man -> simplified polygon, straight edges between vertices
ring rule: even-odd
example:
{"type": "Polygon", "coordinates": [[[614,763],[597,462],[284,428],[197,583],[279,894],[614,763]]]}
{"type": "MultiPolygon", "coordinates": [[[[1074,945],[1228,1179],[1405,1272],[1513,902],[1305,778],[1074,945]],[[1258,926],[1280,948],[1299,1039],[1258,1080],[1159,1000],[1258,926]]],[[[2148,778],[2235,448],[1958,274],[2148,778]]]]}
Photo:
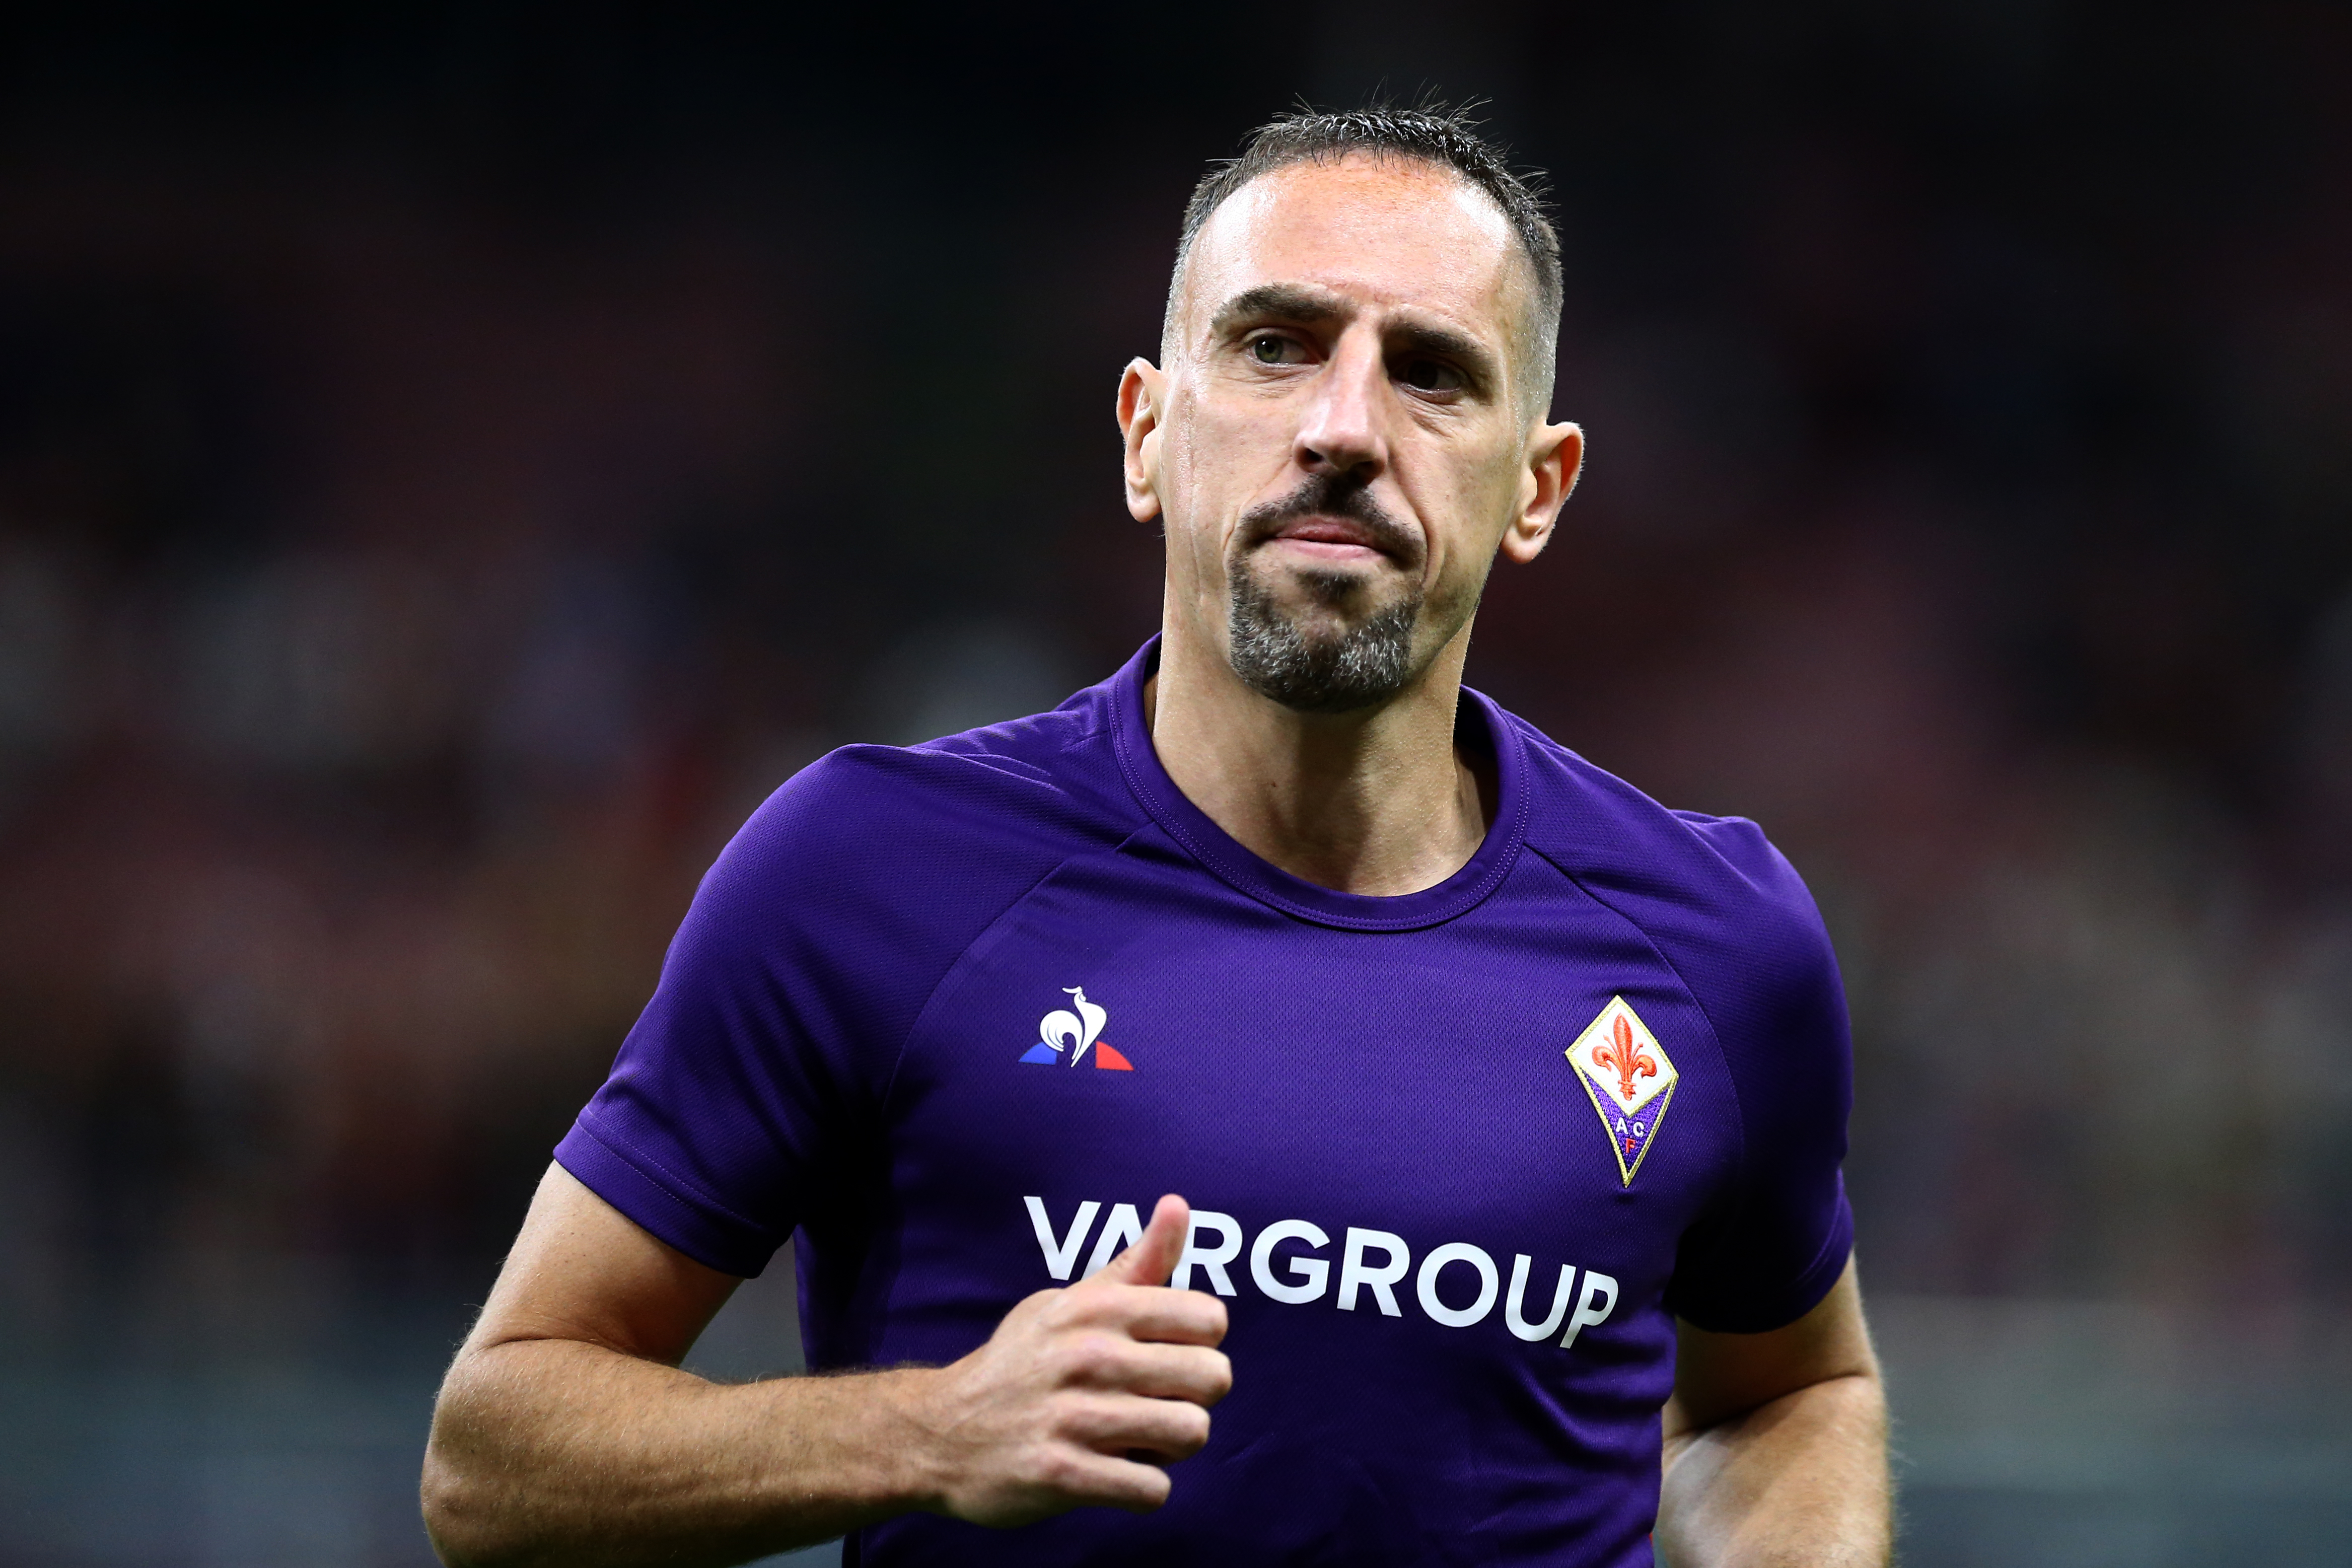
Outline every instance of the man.
{"type": "Polygon", "coordinates": [[[1840,1175],[1850,1081],[1843,1007],[1826,938],[1798,879],[1748,823],[1666,812],[1459,685],[1474,611],[1493,557],[1535,558],[1580,469],[1581,432],[1547,420],[1560,288],[1556,238],[1528,192],[1461,121],[1384,110],[1278,121],[1202,184],[1185,218],[1159,365],[1130,363],[1118,391],[1129,510],[1166,532],[1164,629],[1119,674],[1049,713],[909,749],[848,747],[803,772],[757,812],[707,879],[612,1076],[562,1144],[495,1291],[444,1386],[424,1481],[428,1525],[452,1563],[729,1563],[848,1531],[855,1563],[1882,1563],[1889,1542],[1883,1399],[1859,1305],[1840,1175]],[[714,1310],[793,1237],[810,1364],[828,1375],[718,1387],[675,1369],[714,1310]]]}

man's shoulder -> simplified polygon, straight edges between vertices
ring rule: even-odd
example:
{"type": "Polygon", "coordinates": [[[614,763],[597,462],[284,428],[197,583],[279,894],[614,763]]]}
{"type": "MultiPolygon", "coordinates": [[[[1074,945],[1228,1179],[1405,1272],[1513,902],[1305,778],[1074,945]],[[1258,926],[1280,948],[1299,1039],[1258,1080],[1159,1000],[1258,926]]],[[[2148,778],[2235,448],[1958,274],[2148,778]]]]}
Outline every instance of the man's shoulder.
{"type": "Polygon", "coordinates": [[[1671,809],[1566,749],[1530,732],[1528,847],[1639,933],[1699,1006],[1734,1081],[1749,1148],[1759,1159],[1829,1150],[1842,1155],[1843,1118],[1850,1100],[1850,1040],[1842,985],[1828,931],[1801,876],[1752,820],[1671,809]]]}
{"type": "Polygon", "coordinates": [[[1584,889],[1658,938],[1775,947],[1811,958],[1822,946],[1820,917],[1803,879],[1754,821],[1671,807],[1513,717],[1523,737],[1529,801],[1528,847],[1584,889]]]}
{"type": "Polygon", "coordinates": [[[752,813],[713,869],[713,878],[761,884],[767,891],[802,894],[831,906],[875,896],[898,904],[913,898],[985,902],[1005,885],[1025,886],[1064,858],[1115,844],[1132,831],[1139,814],[1129,798],[1123,800],[1108,744],[1080,708],[1066,708],[912,746],[851,744],[832,752],[793,774],[752,813]]]}

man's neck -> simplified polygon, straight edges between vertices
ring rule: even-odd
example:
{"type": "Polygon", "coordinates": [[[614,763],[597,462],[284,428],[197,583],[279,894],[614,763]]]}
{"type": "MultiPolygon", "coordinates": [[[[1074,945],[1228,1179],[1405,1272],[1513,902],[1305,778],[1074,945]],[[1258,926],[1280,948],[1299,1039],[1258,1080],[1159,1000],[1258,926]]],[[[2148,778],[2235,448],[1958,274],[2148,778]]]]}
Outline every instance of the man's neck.
{"type": "Polygon", "coordinates": [[[1454,738],[1465,629],[1417,681],[1380,708],[1347,715],[1302,714],[1265,698],[1241,682],[1218,651],[1178,634],[1163,637],[1159,671],[1144,688],[1146,715],[1156,753],[1175,785],[1224,832],[1258,857],[1309,882],[1348,893],[1392,896],[1420,891],[1445,880],[1475,856],[1491,817],[1492,777],[1457,754],[1454,738]]]}

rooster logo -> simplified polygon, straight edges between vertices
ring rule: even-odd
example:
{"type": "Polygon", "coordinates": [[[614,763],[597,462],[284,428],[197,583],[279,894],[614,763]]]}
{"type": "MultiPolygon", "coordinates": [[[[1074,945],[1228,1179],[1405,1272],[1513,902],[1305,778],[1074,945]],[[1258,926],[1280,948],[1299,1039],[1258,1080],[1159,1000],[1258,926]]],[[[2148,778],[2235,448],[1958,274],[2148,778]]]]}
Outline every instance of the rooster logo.
{"type": "Polygon", "coordinates": [[[1082,987],[1062,988],[1073,1000],[1070,1007],[1049,1010],[1038,1023],[1039,1042],[1029,1048],[1020,1059],[1025,1063],[1076,1068],[1091,1054],[1096,1068],[1123,1071],[1135,1070],[1127,1058],[1099,1037],[1107,1021],[1107,1009],[1087,998],[1082,987]]]}

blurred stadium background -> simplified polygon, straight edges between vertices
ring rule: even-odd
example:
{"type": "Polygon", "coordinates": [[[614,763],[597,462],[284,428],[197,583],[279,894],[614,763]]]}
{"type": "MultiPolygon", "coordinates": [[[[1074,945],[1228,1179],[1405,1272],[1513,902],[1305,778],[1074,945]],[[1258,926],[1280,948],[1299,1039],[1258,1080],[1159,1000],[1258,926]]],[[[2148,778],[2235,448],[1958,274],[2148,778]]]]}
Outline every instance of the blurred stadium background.
{"type": "MultiPolygon", "coordinates": [[[[604,1070],[703,866],[754,801],[827,746],[915,739],[1045,705],[1112,668],[1156,621],[1157,541],[1120,510],[1109,399],[1118,364],[1152,348],[1178,208],[1202,163],[1296,95],[1346,102],[1376,85],[1491,95],[1493,127],[1558,179],[1570,281],[1557,408],[1591,431],[1589,475],[1549,556],[1493,584],[1472,679],[1667,803],[1757,817],[1811,879],[1841,942],[1859,1032],[1853,1188],[1897,1405],[1912,1565],[2335,1563],[2352,1528],[2352,13],[2315,0],[2224,6],[2057,0],[1289,6],[1204,3],[1153,15],[413,6],[19,8],[0,47],[0,1563],[423,1565],[412,1488],[432,1389],[555,1138],[604,1070]]],[[[730,1373],[793,1365],[788,1282],[771,1277],[730,1306],[700,1357],[730,1373]]]]}

